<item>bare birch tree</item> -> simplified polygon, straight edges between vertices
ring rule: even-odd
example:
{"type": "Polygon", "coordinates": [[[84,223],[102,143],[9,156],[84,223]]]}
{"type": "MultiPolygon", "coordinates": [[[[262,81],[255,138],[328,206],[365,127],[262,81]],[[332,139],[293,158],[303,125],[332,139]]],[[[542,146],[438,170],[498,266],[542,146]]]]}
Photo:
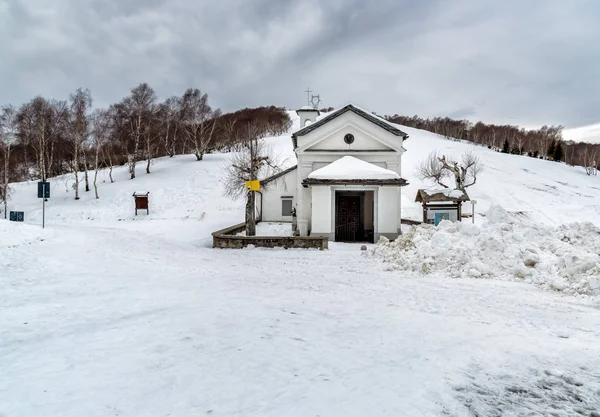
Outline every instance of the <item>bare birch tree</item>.
{"type": "Polygon", "coordinates": [[[205,153],[209,151],[212,143],[218,118],[220,115],[220,110],[213,110],[208,103],[208,95],[200,93],[200,90],[189,88],[184,94],[182,100],[182,123],[186,136],[187,141],[191,143],[194,154],[198,161],[202,160],[205,153]]]}
{"type": "MultiPolygon", "coordinates": [[[[100,156],[108,144],[110,135],[111,125],[111,116],[108,110],[99,109],[94,112],[92,117],[93,127],[92,132],[94,155],[94,166],[95,170],[93,184],[95,192],[95,198],[99,199],[97,183],[98,173],[100,166],[100,156]]],[[[112,177],[112,173],[110,173],[111,183],[113,182],[112,177]]],[[[110,164],[110,169],[112,172],[112,164],[110,164]]]]}
{"type": "Polygon", "coordinates": [[[4,218],[7,219],[7,207],[9,195],[10,167],[11,148],[17,143],[18,126],[16,109],[12,106],[8,105],[3,107],[0,111],[0,149],[3,155],[4,163],[2,183],[0,189],[0,199],[2,200],[4,208],[4,218]]]}
{"type": "Polygon", "coordinates": [[[228,151],[234,150],[238,152],[241,148],[239,145],[239,141],[236,135],[237,131],[237,119],[231,118],[226,121],[223,127],[223,135],[225,139],[225,144],[227,147],[228,151]]]}
{"type": "MultiPolygon", "coordinates": [[[[73,170],[75,178],[74,188],[75,192],[75,200],[79,200],[79,185],[80,157],[83,156],[83,161],[86,166],[87,164],[85,156],[84,144],[87,139],[89,130],[89,125],[88,112],[92,105],[91,91],[78,88],[75,93],[70,96],[70,131],[68,135],[72,144],[73,160],[73,170]]],[[[86,191],[89,191],[89,183],[87,177],[87,166],[86,168],[86,191]]]]}
{"type": "Polygon", "coordinates": [[[161,126],[161,134],[164,153],[170,157],[174,156],[176,152],[175,147],[177,141],[179,130],[179,118],[182,101],[180,97],[174,96],[169,98],[159,105],[157,112],[158,113],[161,126]]]}
{"type": "Polygon", "coordinates": [[[593,175],[597,175],[597,149],[589,146],[583,146],[579,152],[579,157],[583,164],[586,174],[590,176],[593,175]]]}
{"type": "Polygon", "coordinates": [[[133,143],[127,149],[127,161],[129,169],[130,178],[134,179],[136,175],[136,164],[140,156],[140,145],[146,129],[149,128],[150,119],[149,114],[157,98],[154,91],[147,83],[143,83],[131,90],[131,95],[124,100],[124,107],[128,113],[129,117],[130,131],[130,137],[133,143]]]}
{"type": "Polygon", "coordinates": [[[68,109],[65,101],[49,101],[39,96],[20,107],[17,117],[19,124],[19,137],[31,146],[35,152],[37,169],[39,178],[44,182],[48,177],[48,173],[53,164],[54,159],[55,143],[60,136],[65,134],[68,115],[68,109]]]}

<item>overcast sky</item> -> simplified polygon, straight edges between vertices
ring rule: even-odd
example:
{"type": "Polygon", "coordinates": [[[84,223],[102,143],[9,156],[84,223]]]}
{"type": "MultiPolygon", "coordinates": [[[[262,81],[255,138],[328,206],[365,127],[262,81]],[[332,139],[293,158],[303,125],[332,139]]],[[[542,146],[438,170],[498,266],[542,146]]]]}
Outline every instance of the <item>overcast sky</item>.
{"type": "Polygon", "coordinates": [[[65,0],[0,0],[0,103],[20,104],[38,94],[61,99],[80,86],[90,88],[97,107],[118,101],[140,82],[148,82],[161,98],[182,93],[188,87],[196,87],[208,93],[213,105],[227,111],[243,107],[275,104],[295,109],[306,104],[306,87],[321,95],[322,105],[338,107],[350,102],[379,113],[452,117],[536,127],[545,124],[561,124],[568,128],[600,123],[600,1],[592,0],[418,0],[65,0]]]}

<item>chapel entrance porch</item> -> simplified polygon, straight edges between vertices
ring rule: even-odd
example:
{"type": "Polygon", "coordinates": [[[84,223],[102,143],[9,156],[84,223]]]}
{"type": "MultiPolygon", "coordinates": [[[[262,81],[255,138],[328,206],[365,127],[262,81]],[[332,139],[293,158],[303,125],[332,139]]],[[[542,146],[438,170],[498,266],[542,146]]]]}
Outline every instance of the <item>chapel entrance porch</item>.
{"type": "Polygon", "coordinates": [[[366,242],[373,243],[374,239],[374,191],[335,191],[335,241],[340,242],[366,242]]]}

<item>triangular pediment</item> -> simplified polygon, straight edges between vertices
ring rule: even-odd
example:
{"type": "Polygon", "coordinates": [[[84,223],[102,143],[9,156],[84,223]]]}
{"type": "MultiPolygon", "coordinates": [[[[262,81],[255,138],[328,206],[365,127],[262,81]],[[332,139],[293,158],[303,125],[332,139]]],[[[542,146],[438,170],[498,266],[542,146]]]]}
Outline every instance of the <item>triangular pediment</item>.
{"type": "Polygon", "coordinates": [[[337,152],[405,152],[401,142],[408,136],[392,124],[383,119],[352,106],[349,105],[309,125],[293,134],[294,147],[297,152],[314,152],[318,151],[337,152]]]}
{"type": "Polygon", "coordinates": [[[395,152],[395,150],[383,142],[371,132],[365,130],[351,123],[347,123],[332,131],[323,136],[316,137],[314,142],[304,150],[308,152],[325,151],[372,152],[395,152]],[[351,143],[347,143],[348,135],[351,135],[351,143]]]}

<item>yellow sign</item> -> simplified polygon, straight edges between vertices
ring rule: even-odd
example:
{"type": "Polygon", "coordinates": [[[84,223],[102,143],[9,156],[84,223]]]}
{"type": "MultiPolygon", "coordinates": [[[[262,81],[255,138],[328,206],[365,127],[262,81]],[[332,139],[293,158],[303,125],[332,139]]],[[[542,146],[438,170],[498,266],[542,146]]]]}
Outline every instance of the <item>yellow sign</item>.
{"type": "Polygon", "coordinates": [[[259,191],[260,189],[260,182],[259,180],[256,180],[252,181],[246,181],[246,189],[249,191],[259,191]]]}

